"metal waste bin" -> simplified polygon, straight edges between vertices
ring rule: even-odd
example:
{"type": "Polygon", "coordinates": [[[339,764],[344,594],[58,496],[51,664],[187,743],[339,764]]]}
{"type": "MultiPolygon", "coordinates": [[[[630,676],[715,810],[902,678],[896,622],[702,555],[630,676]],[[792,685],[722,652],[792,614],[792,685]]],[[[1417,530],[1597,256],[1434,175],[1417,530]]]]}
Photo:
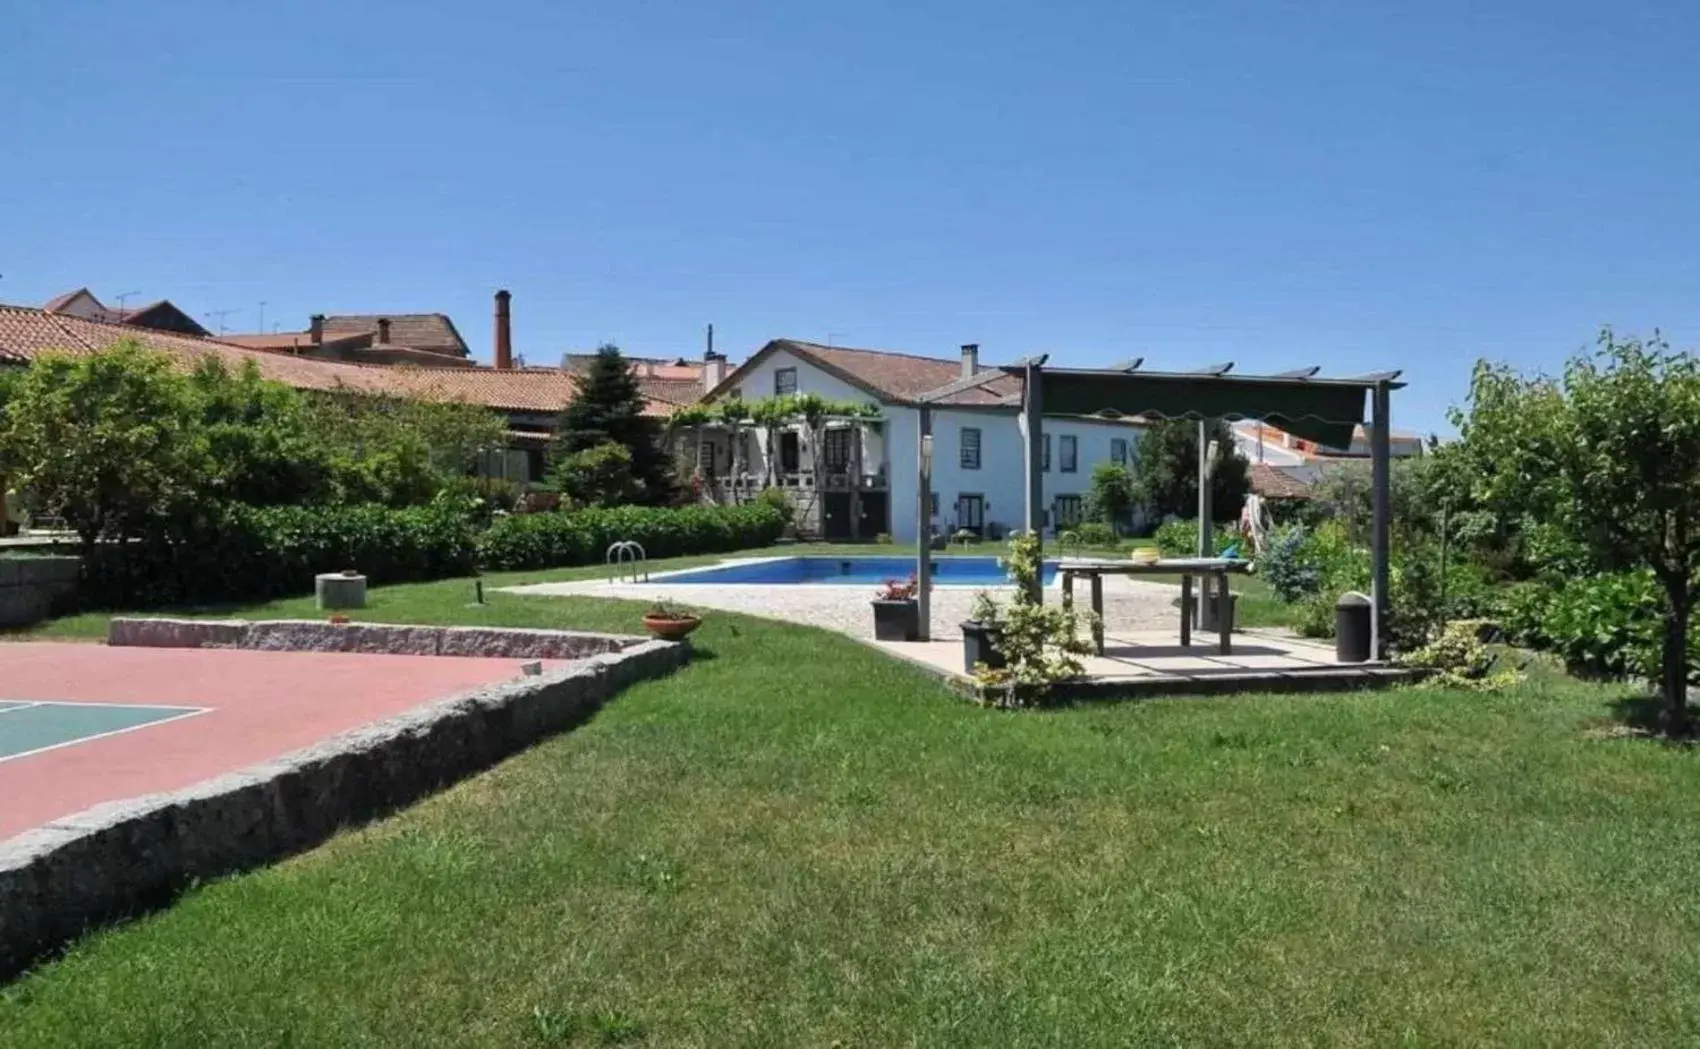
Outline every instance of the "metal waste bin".
{"type": "Polygon", "coordinates": [[[1348,592],[1341,595],[1336,604],[1336,656],[1338,661],[1344,663],[1364,663],[1372,658],[1371,647],[1372,603],[1370,598],[1360,593],[1348,592]]]}

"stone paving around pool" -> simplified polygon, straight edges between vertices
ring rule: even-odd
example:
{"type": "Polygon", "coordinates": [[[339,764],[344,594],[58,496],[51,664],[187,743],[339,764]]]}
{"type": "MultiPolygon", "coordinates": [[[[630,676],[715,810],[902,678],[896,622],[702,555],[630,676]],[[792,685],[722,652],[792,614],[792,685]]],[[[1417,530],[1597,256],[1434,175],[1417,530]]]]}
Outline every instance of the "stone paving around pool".
{"type": "MultiPolygon", "coordinates": [[[[876,588],[868,584],[844,585],[814,584],[678,584],[659,578],[649,583],[614,583],[604,580],[535,584],[505,588],[504,592],[528,595],[571,595],[655,601],[742,613],[829,629],[863,639],[872,639],[873,625],[870,604],[876,588]]],[[[1111,633],[1162,630],[1177,633],[1179,586],[1112,576],[1104,579],[1104,614],[1107,628],[1111,633]]],[[[941,640],[961,638],[958,624],[966,619],[979,587],[934,587],[932,594],[932,637],[941,640]]],[[[1007,600],[1013,587],[984,588],[1007,600]]],[[[1048,588],[1046,601],[1060,600],[1060,588],[1048,588]]]]}

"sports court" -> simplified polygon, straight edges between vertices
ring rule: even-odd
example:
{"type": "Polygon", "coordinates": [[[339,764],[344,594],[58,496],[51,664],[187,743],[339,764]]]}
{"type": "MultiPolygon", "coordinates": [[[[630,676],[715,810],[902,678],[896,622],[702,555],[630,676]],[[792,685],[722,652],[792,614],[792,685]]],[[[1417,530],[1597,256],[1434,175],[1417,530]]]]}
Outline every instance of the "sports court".
{"type": "Polygon", "coordinates": [[[133,647],[33,642],[0,645],[0,840],[104,802],[176,790],[310,746],[338,734],[465,691],[519,678],[524,660],[505,658],[133,647]]]}

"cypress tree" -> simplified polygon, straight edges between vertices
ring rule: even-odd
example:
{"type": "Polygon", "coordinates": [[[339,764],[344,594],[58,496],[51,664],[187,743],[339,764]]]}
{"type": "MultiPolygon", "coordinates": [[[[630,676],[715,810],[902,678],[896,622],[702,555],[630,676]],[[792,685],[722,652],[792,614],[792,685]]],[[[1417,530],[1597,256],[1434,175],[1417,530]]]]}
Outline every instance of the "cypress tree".
{"type": "Polygon", "coordinates": [[[604,344],[584,371],[574,376],[575,396],[560,417],[552,453],[555,460],[608,443],[624,446],[631,455],[633,478],[643,486],[643,499],[652,504],[669,502],[674,489],[670,457],[661,444],[661,429],[656,420],[643,416],[645,398],[629,365],[617,347],[604,344]]]}

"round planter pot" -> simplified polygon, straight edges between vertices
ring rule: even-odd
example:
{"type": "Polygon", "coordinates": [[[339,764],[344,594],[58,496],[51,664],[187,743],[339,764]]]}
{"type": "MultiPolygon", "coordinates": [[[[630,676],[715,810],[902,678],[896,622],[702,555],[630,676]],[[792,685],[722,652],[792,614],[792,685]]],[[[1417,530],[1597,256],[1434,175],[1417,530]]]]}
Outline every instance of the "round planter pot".
{"type": "Polygon", "coordinates": [[[661,618],[646,615],[643,620],[645,627],[654,637],[664,640],[680,640],[695,630],[701,623],[700,617],[690,616],[679,618],[661,618]]]}

